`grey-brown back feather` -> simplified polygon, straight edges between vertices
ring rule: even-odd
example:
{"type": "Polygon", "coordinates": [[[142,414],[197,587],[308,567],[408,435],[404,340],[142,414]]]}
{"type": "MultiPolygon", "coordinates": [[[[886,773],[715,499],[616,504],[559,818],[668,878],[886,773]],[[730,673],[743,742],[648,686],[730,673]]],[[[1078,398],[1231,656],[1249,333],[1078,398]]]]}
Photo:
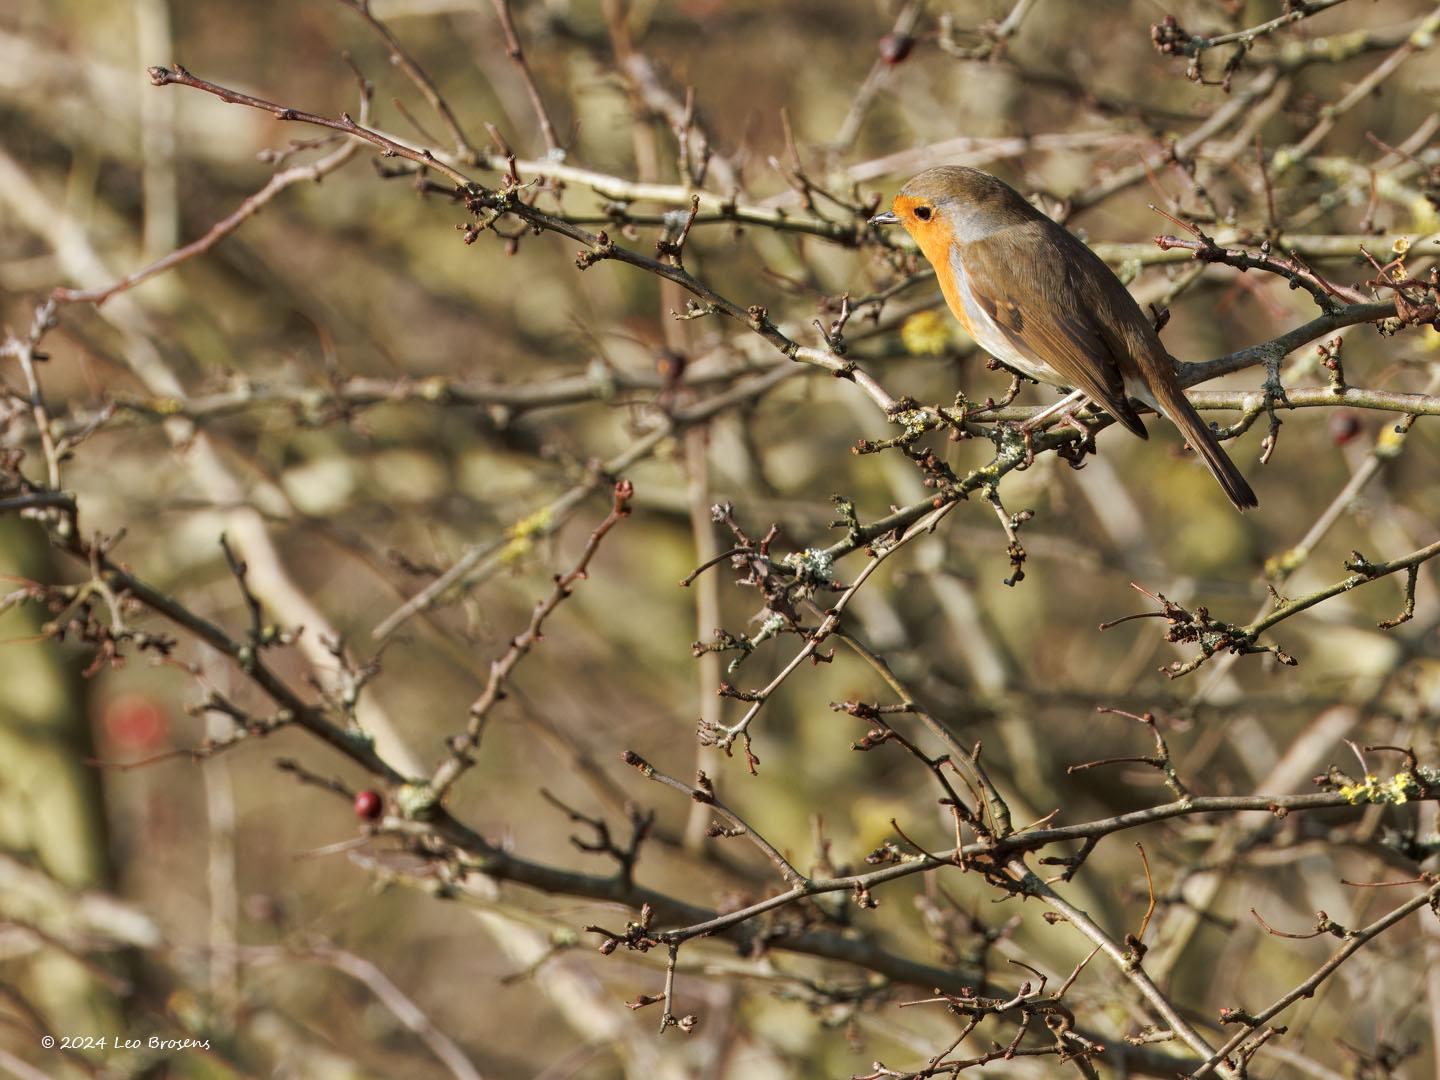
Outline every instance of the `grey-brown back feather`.
{"type": "MultiPolygon", "coordinates": [[[[1038,217],[960,246],[960,259],[972,292],[1016,350],[1052,369],[1066,385],[1081,390],[1139,438],[1147,437],[1146,428],[1125,394],[1123,367],[1092,309],[1098,299],[1091,284],[1095,274],[1076,274],[1068,249],[1073,244],[1089,255],[1089,249],[1056,223],[1038,217]],[[1053,257],[1036,259],[1036,251],[1054,251],[1053,257]],[[1043,299],[1044,303],[1027,303],[1021,297],[1043,299]],[[1055,251],[1056,242],[1065,246],[1055,251]]],[[[1102,271],[1114,281],[1113,275],[1101,264],[1102,271]]]]}
{"type": "Polygon", "coordinates": [[[1150,321],[1122,283],[1097,255],[1065,228],[1036,213],[961,246],[961,261],[972,291],[1016,349],[1050,367],[1068,385],[1083,391],[1137,437],[1148,437],[1143,422],[1130,402],[1124,385],[1127,375],[1144,383],[1166,417],[1176,424],[1238,509],[1258,506],[1258,499],[1213,432],[1182,393],[1172,360],[1150,321]],[[1016,296],[1044,298],[1044,304],[1021,304],[1016,296]],[[1036,252],[1049,252],[1046,258],[1036,258],[1036,252]]]}

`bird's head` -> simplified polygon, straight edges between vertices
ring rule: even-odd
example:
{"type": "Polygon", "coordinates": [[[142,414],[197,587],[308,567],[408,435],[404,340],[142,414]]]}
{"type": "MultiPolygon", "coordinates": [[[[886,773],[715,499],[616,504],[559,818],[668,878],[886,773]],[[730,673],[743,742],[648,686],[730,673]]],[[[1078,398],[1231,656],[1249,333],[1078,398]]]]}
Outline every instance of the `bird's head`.
{"type": "Polygon", "coordinates": [[[1008,227],[1042,216],[1019,193],[999,179],[981,171],[963,166],[943,166],[922,172],[905,183],[893,199],[890,210],[870,219],[871,226],[901,224],[933,264],[940,265],[949,258],[954,243],[967,244],[1008,227]]]}

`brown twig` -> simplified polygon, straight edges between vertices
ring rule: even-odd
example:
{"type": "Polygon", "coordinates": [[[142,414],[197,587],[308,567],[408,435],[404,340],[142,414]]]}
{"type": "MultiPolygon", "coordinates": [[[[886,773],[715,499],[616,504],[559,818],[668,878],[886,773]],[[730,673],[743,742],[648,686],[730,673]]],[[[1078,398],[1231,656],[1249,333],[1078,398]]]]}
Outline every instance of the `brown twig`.
{"type": "Polygon", "coordinates": [[[564,150],[559,140],[541,94],[525,57],[510,9],[510,0],[491,0],[506,40],[507,54],[515,65],[529,97],[544,138],[547,151],[552,158],[563,159],[564,150]]]}
{"type": "Polygon", "coordinates": [[[548,596],[536,604],[526,629],[511,640],[509,647],[502,656],[492,661],[485,687],[469,708],[469,719],[465,731],[450,740],[450,753],[436,769],[429,783],[430,794],[436,802],[442,800],[450,788],[474,763],[474,751],[478,748],[490,711],[504,696],[504,687],[514,669],[540,640],[545,620],[571,595],[573,584],[588,577],[588,568],[601,543],[614,526],[630,514],[634,488],[629,481],[621,480],[614,484],[611,510],[590,535],[579,559],[569,571],[555,576],[554,588],[548,596]]]}

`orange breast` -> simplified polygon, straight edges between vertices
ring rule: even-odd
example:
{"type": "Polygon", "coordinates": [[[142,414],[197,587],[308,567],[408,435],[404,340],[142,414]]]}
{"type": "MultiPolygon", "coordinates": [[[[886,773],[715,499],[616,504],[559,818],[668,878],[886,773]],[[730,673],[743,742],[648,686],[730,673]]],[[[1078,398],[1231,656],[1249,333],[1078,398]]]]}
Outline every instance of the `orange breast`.
{"type": "MultiPolygon", "coordinates": [[[[954,233],[942,214],[929,222],[910,224],[915,220],[907,213],[902,213],[901,217],[916,243],[935,271],[938,282],[951,312],[974,338],[975,330],[966,312],[961,289],[955,277],[951,255],[954,242],[954,233]]],[[[896,198],[897,205],[907,198],[903,195],[896,198]]]]}
{"type": "Polygon", "coordinates": [[[938,260],[930,259],[950,311],[965,328],[972,338],[979,339],[976,328],[967,314],[961,289],[953,268],[953,261],[946,257],[938,260]]]}
{"type": "Polygon", "coordinates": [[[965,272],[951,229],[942,216],[921,225],[911,232],[925,256],[931,262],[950,310],[979,347],[1015,370],[1041,382],[1063,385],[1064,381],[1048,364],[1014,337],[1006,333],[970,294],[969,286],[962,278],[965,272]]]}

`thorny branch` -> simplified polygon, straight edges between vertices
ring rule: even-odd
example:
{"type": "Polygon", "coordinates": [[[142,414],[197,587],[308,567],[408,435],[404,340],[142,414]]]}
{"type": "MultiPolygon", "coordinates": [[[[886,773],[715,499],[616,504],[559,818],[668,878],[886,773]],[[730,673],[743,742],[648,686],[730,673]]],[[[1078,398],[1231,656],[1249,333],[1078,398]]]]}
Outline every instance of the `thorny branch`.
{"type": "MultiPolygon", "coordinates": [[[[1102,757],[1072,770],[1131,762],[1158,770],[1175,801],[1062,825],[1057,810],[1018,830],[1009,821],[1014,775],[991,781],[977,739],[966,745],[944,709],[924,707],[900,667],[861,639],[857,597],[891,553],[938,528],[960,500],[980,491],[999,516],[1015,585],[1027,554],[1016,535],[1025,516],[1004,511],[999,485],[1052,451],[1082,465],[1105,417],[1023,438],[1009,425],[1037,411],[1006,400],[927,405],[890,393],[872,373],[896,355],[892,334],[934,299],[895,311],[931,282],[904,249],[865,231],[874,199],[858,189],[894,162],[833,163],[814,175],[788,122],[785,197],[751,199],[740,168],[697,123],[695,88],[675,97],[624,34],[624,4],[607,15],[633,89],[672,125],[683,184],[632,181],[569,161],[521,46],[508,0],[494,6],[547,151],[539,162],[475,149],[433,81],[364,0],[341,0],[368,23],[447,129],[453,152],[421,148],[370,125],[368,87],[362,87],[360,121],[304,112],[201,80],[179,65],[149,69],[154,85],[181,85],[346,139],[316,162],[284,169],[195,241],[101,288],[55,290],[26,335],[7,334],[2,356],[16,360],[24,383],[5,429],[40,447],[44,481],[27,479],[14,456],[0,470],[0,511],[37,521],[86,578],[78,585],[23,584],[0,605],[48,604],[47,634],[94,648],[97,662],[119,663],[130,648],[171,655],[175,642],[135,625],[149,611],[220,651],[276,711],[257,717],[217,692],[203,706],[258,734],[293,724],[326,743],[387,788],[386,808],[364,836],[401,845],[451,889],[483,878],[637,910],[622,933],[600,930],[603,952],[664,950],[664,992],[636,997],[632,1009],[663,1002],[660,1028],[694,1029],[700,1017],[677,1010],[676,967],[704,937],[726,936],[752,955],[770,949],[855,965],[876,974],[876,1001],[896,982],[925,986],[965,1025],[957,1038],[915,1073],[874,1066],[873,1077],[951,1075],[995,1061],[1052,1055],[1090,1077],[1108,1050],[1080,1032],[1065,997],[1085,963],[1049,998],[1029,982],[1003,993],[983,963],[931,966],[890,950],[818,896],[848,894],[858,914],[874,910],[883,885],[919,874],[940,895],[958,879],[1009,899],[1036,898],[1108,956],[1143,1016],[1186,1050],[1156,1068],[1240,1076],[1259,1049],[1278,1054],[1283,1029],[1266,1026],[1378,935],[1436,900],[1435,886],[1358,932],[1321,920],[1345,945],[1320,970],[1260,1014],[1228,1009],[1222,1020],[1243,1028],[1227,1042],[1145,972],[1145,935],[1156,907],[1169,903],[1142,848],[1149,904],[1139,933],[1118,938],[1068,896],[1103,839],[1134,828],[1181,829],[1200,816],[1264,812],[1288,828],[1312,811],[1434,802],[1440,777],[1409,750],[1404,771],[1352,780],[1331,767],[1314,794],[1200,795],[1180,780],[1180,764],[1152,715],[1101,706],[1151,728],[1153,754],[1102,757]],[[428,781],[388,764],[355,722],[353,700],[379,668],[358,667],[348,703],[325,691],[312,702],[279,674],[288,636],[267,623],[242,559],[223,546],[249,621],[236,635],[141,578],[113,552],[119,538],[86,537],[78,527],[83,500],[62,489],[68,456],[99,431],[176,417],[215,422],[277,405],[316,422],[353,422],[356,408],[411,400],[453,409],[506,408],[508,420],[542,410],[601,402],[621,404],[653,425],[535,514],[467,552],[376,627],[378,639],[495,572],[515,543],[554,533],[622,470],[660,454],[668,439],[747,409],[788,379],[793,362],[853,382],[902,434],[861,443],[861,452],[897,451],[927,492],[867,523],[853,500],[837,499],[844,536],[828,546],[772,555],[776,531],[755,543],[733,524],[738,543],[688,576],[729,566],[766,599],[760,632],[716,639],[744,659],[772,639],[796,634],[804,644],[761,689],[718,688],[746,707],[738,720],[701,734],[728,751],[741,738],[753,772],[752,725],[761,711],[830,638],[848,645],[895,696],[895,703],[848,700],[834,708],[870,725],[857,750],[895,744],[934,778],[955,842],[939,850],[921,845],[898,825],[864,873],[821,867],[811,874],[725,802],[703,771],[688,785],[627,750],[625,762],[717,815],[707,839],[746,836],[777,870],[784,888],[708,910],[638,883],[637,870],[654,815],[634,809],[629,842],[617,842],[603,819],[546,796],[595,836],[575,846],[614,858],[618,873],[596,876],[529,859],[454,818],[442,800],[474,760],[489,717],[549,616],[584,576],[602,539],[631,508],[632,488],[615,484],[610,512],[490,670],[465,725],[428,781]],[[526,232],[551,232],[583,245],[577,267],[621,261],[691,295],[677,322],[704,329],[719,314],[743,331],[714,347],[729,363],[699,370],[682,360],[654,376],[608,367],[602,376],[510,384],[336,375],[321,389],[239,379],[222,391],[165,399],[116,396],[98,408],[49,405],[41,384],[42,344],[63,305],[105,301],[211,249],[299,180],[319,180],[350,160],[363,141],[429,194],[449,196],[472,216],[463,233],[470,243],[508,218],[524,227],[503,233],[512,248],[526,232]],[[889,276],[874,292],[823,297],[820,319],[775,320],[765,304],[733,300],[711,286],[701,227],[740,225],[863,251],[889,276]],[[931,435],[993,443],[993,459],[968,468],[920,444],[931,435]],[[954,1057],[982,1020],[1012,1023],[1005,1045],[954,1057]],[[601,210],[577,212],[560,201],[566,183],[598,194],[601,210]],[[833,580],[835,563],[864,548],[870,560],[846,586],[833,580]],[[658,227],[654,257],[615,241],[658,227]],[[1048,882],[1027,867],[1029,855],[1066,871],[1048,882]],[[495,188],[472,179],[470,169],[504,174],[495,188]],[[1022,1046],[1038,1017],[1050,1041],[1022,1046]],[[746,335],[772,350],[763,357],[739,343],[746,335]],[[800,345],[815,325],[823,348],[800,345]]],[[[1370,323],[1385,334],[1440,325],[1432,235],[1397,241],[1386,264],[1356,234],[1310,235],[1286,225],[1287,217],[1314,220],[1283,183],[1325,175],[1315,156],[1341,116],[1355,109],[1433,37],[1437,19],[1359,32],[1326,52],[1313,42],[1278,44],[1284,30],[1339,5],[1340,0],[1290,1],[1271,21],[1201,37],[1167,19],[1153,29],[1160,52],[1190,58],[1192,79],[1209,83],[1199,59],[1214,48],[1232,48],[1219,81],[1232,96],[1175,140],[1152,138],[1139,166],[1113,170],[1060,209],[1065,216],[1166,171],[1182,176],[1186,197],[1167,200],[1193,238],[1157,237],[1156,248],[1114,247],[1113,261],[1135,268],[1195,259],[1173,295],[1227,267],[1277,276],[1315,301],[1320,315],[1270,340],[1180,371],[1185,386],[1264,364],[1267,382],[1257,390],[1196,391],[1196,406],[1241,413],[1224,436],[1239,436],[1264,412],[1277,428],[1277,410],[1342,406],[1403,414],[1402,428],[1440,412],[1440,398],[1394,387],[1392,370],[1354,385],[1328,342],[1322,372],[1297,361],[1281,383],[1281,361],[1311,341],[1370,323]],[[1283,103],[1296,70],[1382,51],[1390,53],[1335,102],[1320,108],[1298,143],[1264,154],[1258,126],[1283,103]],[[1265,224],[1208,233],[1223,217],[1212,191],[1220,171],[1248,169],[1252,149],[1265,224]],[[1374,277],[1348,284],[1320,260],[1366,258],[1374,277]],[[1324,386],[1292,386],[1294,369],[1318,374],[1324,386]]],[[[1421,569],[1440,552],[1435,542],[1385,563],[1352,555],[1346,579],[1276,605],[1248,624],[1223,623],[1202,606],[1154,595],[1171,641],[1198,645],[1199,656],[1166,672],[1182,675],[1221,652],[1287,654],[1259,637],[1279,623],[1377,579],[1404,571],[1403,608],[1380,629],[1428,618],[1417,601],[1421,569]]],[[[951,19],[905,4],[830,149],[837,156],[852,146],[895,66],[930,43],[958,59],[1008,65],[1031,84],[1058,87],[1015,64],[1005,48],[1041,5],[1020,0],[972,46],[957,44],[951,19]]],[[[1440,176],[1422,141],[1370,168],[1366,234],[1385,183],[1390,201],[1429,197],[1440,176]]],[[[1159,113],[1095,97],[1099,111],[1147,118],[1159,113]]],[[[1423,854],[1427,841],[1411,834],[1387,849],[1423,854]]],[[[1203,771],[1186,760],[1185,775],[1203,788],[1203,771]]],[[[1006,155],[999,139],[972,152],[1006,155]]]]}

